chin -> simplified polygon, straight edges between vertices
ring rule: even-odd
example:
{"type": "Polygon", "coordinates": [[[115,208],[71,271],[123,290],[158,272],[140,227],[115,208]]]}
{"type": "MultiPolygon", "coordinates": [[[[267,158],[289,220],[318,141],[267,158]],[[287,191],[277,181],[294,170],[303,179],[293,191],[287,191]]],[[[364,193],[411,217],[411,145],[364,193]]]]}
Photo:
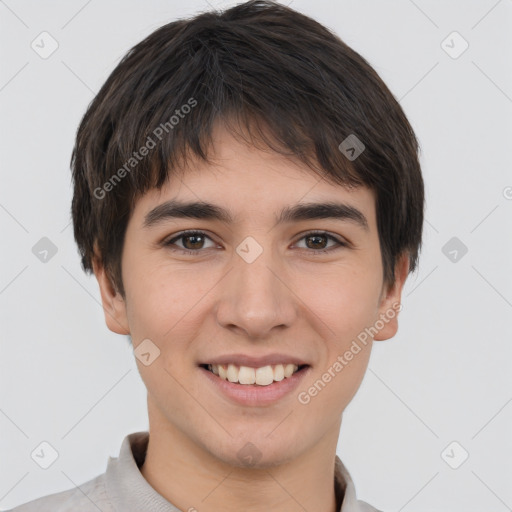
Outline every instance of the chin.
{"type": "Polygon", "coordinates": [[[276,434],[272,437],[268,436],[266,431],[259,431],[254,433],[250,432],[231,437],[226,437],[223,441],[212,446],[207,443],[205,447],[211,455],[229,466],[248,469],[265,469],[282,465],[294,459],[298,454],[296,450],[297,441],[287,431],[285,436],[276,434]]]}

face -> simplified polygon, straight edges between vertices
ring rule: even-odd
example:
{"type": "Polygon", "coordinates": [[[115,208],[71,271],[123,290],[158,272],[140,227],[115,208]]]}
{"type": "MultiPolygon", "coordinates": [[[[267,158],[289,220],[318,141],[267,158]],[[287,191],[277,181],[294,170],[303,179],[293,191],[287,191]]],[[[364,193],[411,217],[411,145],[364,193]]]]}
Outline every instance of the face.
{"type": "Polygon", "coordinates": [[[407,272],[407,259],[402,257],[397,268],[397,281],[392,289],[383,285],[383,272],[376,219],[374,194],[367,188],[348,189],[326,182],[302,164],[239,142],[219,127],[214,136],[214,163],[192,162],[161,189],[152,189],[138,200],[128,224],[122,257],[122,271],[125,299],[113,290],[102,267],[95,267],[109,328],[118,333],[131,335],[135,352],[144,339],[147,365],[137,358],[137,365],[148,392],[148,405],[166,428],[181,432],[194,447],[218,461],[237,466],[244,465],[245,455],[253,455],[251,464],[265,466],[289,461],[318,445],[325,435],[338,429],[343,411],[356,392],[365,373],[373,340],[392,338],[397,328],[396,307],[407,272]],[[206,202],[217,208],[181,208],[182,217],[171,208],[169,201],[184,203],[206,202]],[[212,362],[226,363],[228,381],[205,368],[212,362]],[[236,384],[236,369],[243,366],[239,379],[264,379],[276,380],[271,384],[236,384]],[[299,209],[305,205],[337,204],[339,208],[319,213],[315,208],[299,209]],[[281,376],[289,363],[300,369],[290,377],[281,376]],[[229,371],[228,363],[238,363],[229,371]]]}

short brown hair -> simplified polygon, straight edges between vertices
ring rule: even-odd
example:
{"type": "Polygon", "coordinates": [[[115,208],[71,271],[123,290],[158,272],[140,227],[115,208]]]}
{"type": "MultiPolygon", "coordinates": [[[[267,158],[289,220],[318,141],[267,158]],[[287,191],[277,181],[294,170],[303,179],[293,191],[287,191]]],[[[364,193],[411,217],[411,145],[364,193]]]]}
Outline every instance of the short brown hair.
{"type": "Polygon", "coordinates": [[[208,161],[207,151],[215,121],[237,120],[231,127],[234,133],[256,133],[274,151],[298,157],[314,171],[333,183],[348,186],[364,185],[375,191],[378,228],[385,282],[393,284],[396,259],[405,252],[409,253],[410,272],[416,268],[422,235],[424,200],[424,187],[418,156],[418,143],[412,128],[398,102],[368,62],[323,25],[304,15],[272,1],[252,0],[221,12],[211,11],[164,25],[131,49],[116,67],[89,106],[79,126],[71,160],[74,189],[72,208],[74,232],[84,270],[91,273],[95,243],[102,263],[116,288],[124,296],[121,274],[121,256],[127,224],[137,198],[149,189],[163,185],[178,163],[191,154],[208,161]],[[349,135],[364,143],[364,151],[354,160],[338,147],[349,135]]]}

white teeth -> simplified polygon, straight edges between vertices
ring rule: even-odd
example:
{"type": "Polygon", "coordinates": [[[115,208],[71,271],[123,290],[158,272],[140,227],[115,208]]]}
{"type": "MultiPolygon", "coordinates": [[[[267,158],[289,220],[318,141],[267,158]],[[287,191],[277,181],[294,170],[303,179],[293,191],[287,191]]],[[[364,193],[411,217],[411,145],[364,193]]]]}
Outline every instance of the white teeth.
{"type": "Polygon", "coordinates": [[[219,377],[223,379],[223,380],[227,380],[227,369],[222,365],[211,365],[213,366],[217,366],[219,375],[219,377]]]}
{"type": "Polygon", "coordinates": [[[269,385],[275,381],[279,381],[292,376],[298,370],[298,366],[290,363],[285,365],[281,364],[264,366],[259,368],[253,368],[245,366],[238,366],[231,363],[227,365],[210,364],[207,368],[222,379],[233,383],[246,384],[248,385],[255,384],[263,386],[269,385]]]}
{"type": "Polygon", "coordinates": [[[284,368],[284,375],[285,377],[289,377],[293,374],[296,369],[296,365],[291,364],[287,364],[284,368]]]}
{"type": "Polygon", "coordinates": [[[241,384],[253,384],[257,381],[257,377],[256,372],[253,368],[242,366],[239,371],[238,374],[238,382],[241,384]]]}
{"type": "Polygon", "coordinates": [[[274,379],[273,370],[271,366],[261,367],[256,369],[256,383],[259,385],[270,385],[274,379]]]}
{"type": "Polygon", "coordinates": [[[233,364],[229,364],[227,368],[227,379],[231,382],[236,383],[234,382],[238,382],[238,377],[239,371],[237,367],[233,364]]]}
{"type": "Polygon", "coordinates": [[[274,366],[274,380],[276,381],[280,381],[284,379],[285,374],[284,370],[284,366],[281,364],[274,366]]]}

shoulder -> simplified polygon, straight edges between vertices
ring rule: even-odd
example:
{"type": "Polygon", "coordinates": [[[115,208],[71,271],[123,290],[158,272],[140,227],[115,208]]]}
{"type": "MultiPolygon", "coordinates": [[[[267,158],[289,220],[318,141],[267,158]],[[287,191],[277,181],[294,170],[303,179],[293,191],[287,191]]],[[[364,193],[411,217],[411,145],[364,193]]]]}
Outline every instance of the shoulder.
{"type": "Polygon", "coordinates": [[[99,509],[103,512],[110,512],[114,510],[107,494],[104,482],[104,473],[72,489],[41,497],[16,507],[5,512],[46,512],[50,510],[53,512],[70,512],[78,510],[81,512],[98,512],[99,509]]]}
{"type": "Polygon", "coordinates": [[[369,504],[363,501],[358,500],[360,501],[357,501],[358,509],[357,507],[357,512],[382,512],[369,504]]]}

